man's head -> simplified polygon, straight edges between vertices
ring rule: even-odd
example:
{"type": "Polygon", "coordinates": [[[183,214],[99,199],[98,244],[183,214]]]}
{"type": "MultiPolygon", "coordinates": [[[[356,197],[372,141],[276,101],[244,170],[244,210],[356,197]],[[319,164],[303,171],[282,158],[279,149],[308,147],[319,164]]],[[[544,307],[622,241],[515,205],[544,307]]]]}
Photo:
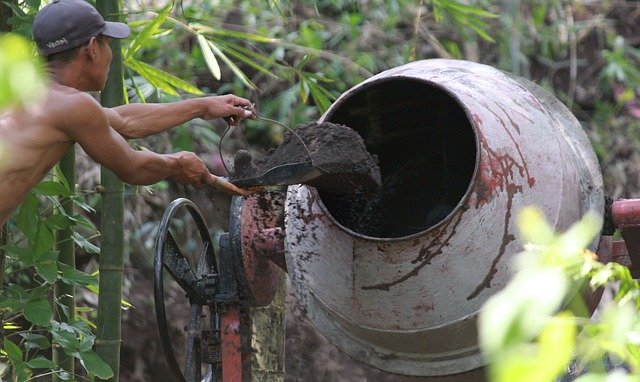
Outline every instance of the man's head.
{"type": "Polygon", "coordinates": [[[114,38],[126,38],[130,33],[129,27],[122,23],[105,21],[96,9],[84,0],[55,0],[39,11],[35,18],[33,26],[33,35],[41,55],[47,56],[72,49],[81,46],[86,43],[93,37],[103,35],[114,38]]]}
{"type": "Polygon", "coordinates": [[[84,0],[53,0],[53,2],[41,9],[36,16],[33,26],[33,35],[41,55],[45,56],[53,75],[55,71],[56,81],[83,91],[100,91],[104,86],[107,79],[112,53],[108,43],[111,38],[126,38],[130,33],[129,27],[122,23],[105,21],[96,9],[84,0]]]}

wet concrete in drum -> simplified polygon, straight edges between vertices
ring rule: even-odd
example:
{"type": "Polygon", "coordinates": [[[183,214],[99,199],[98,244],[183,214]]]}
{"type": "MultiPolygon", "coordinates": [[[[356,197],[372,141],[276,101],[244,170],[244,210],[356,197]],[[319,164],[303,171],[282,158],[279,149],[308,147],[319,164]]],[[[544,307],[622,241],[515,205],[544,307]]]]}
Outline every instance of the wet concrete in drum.
{"type": "Polygon", "coordinates": [[[239,151],[234,160],[234,170],[230,177],[230,181],[258,177],[275,167],[288,164],[304,162],[311,160],[314,167],[321,170],[323,174],[303,183],[323,191],[335,193],[375,193],[381,187],[381,176],[376,157],[367,152],[363,138],[354,130],[346,126],[326,122],[321,124],[314,123],[304,124],[297,127],[294,133],[287,131],[281,144],[261,158],[254,159],[245,151],[239,151]]]}

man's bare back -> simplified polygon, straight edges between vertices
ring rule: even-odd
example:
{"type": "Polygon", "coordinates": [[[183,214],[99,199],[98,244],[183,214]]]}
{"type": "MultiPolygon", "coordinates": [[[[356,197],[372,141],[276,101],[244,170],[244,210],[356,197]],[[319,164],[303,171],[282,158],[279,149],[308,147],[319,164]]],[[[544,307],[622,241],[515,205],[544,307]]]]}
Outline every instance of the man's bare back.
{"type": "Polygon", "coordinates": [[[0,223],[4,224],[29,192],[48,172],[64,154],[74,142],[62,131],[56,128],[56,120],[68,110],[64,110],[65,102],[58,102],[70,96],[74,92],[69,88],[64,89],[58,85],[51,87],[41,103],[23,108],[4,111],[0,116],[0,140],[3,152],[3,161],[0,165],[0,223]]]}

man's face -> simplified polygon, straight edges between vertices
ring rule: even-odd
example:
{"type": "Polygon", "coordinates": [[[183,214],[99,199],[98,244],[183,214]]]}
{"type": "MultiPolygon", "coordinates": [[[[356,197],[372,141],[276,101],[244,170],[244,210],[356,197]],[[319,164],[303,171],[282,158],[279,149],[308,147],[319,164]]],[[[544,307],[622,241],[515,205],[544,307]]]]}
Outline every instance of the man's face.
{"type": "Polygon", "coordinates": [[[99,70],[97,74],[100,75],[99,84],[100,82],[100,91],[104,88],[107,80],[111,61],[113,56],[112,51],[110,45],[110,37],[103,37],[101,42],[98,44],[99,48],[99,53],[96,60],[96,65],[99,70]]]}

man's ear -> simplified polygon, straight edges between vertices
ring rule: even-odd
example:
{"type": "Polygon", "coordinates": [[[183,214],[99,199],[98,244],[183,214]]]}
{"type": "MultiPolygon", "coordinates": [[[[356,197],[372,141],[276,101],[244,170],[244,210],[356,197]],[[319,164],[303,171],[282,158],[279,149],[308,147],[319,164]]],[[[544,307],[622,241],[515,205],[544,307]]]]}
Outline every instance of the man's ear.
{"type": "Polygon", "coordinates": [[[99,43],[96,36],[92,37],[91,38],[86,44],[88,57],[92,60],[95,60],[97,55],[98,47],[99,43]]]}

